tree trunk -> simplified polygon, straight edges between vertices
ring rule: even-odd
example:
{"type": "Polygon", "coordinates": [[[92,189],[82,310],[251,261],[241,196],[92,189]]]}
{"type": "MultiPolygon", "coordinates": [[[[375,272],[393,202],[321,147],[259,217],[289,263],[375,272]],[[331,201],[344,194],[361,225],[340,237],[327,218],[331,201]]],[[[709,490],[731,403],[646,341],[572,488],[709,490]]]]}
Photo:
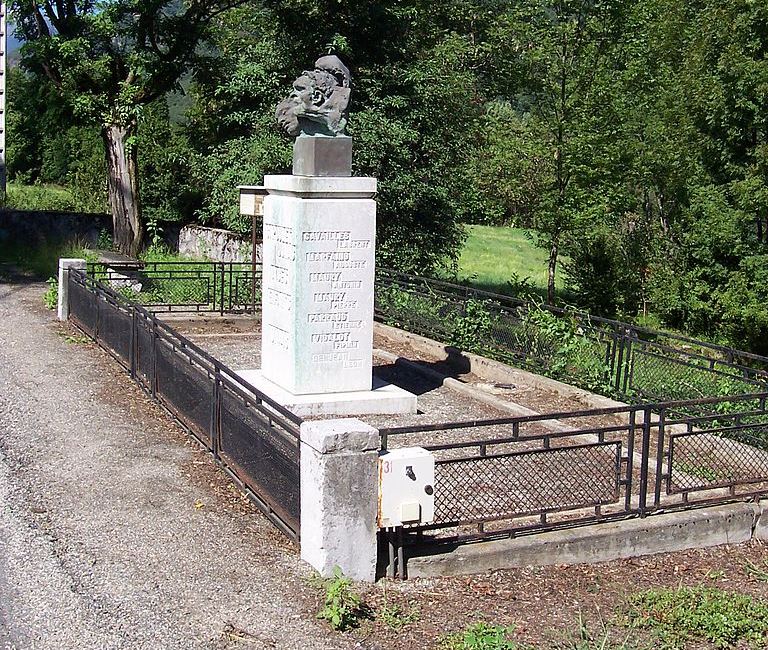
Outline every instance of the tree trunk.
{"type": "Polygon", "coordinates": [[[559,246],[556,238],[553,240],[550,248],[548,264],[547,291],[547,303],[553,306],[555,299],[555,283],[556,269],[558,257],[559,246]]]}
{"type": "Polygon", "coordinates": [[[104,142],[108,174],[108,194],[113,223],[114,244],[119,252],[134,257],[138,254],[143,236],[143,231],[140,214],[138,167],[135,144],[129,139],[136,134],[137,127],[135,122],[127,125],[106,124],[103,128],[102,133],[104,142]]]}

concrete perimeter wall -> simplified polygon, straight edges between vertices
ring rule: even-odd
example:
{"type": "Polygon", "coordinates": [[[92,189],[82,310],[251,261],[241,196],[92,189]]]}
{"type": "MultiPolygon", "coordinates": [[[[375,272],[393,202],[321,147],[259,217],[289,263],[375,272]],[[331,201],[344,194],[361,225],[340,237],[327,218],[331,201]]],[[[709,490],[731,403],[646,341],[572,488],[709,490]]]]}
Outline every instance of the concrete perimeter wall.
{"type": "Polygon", "coordinates": [[[95,248],[101,231],[105,230],[111,234],[112,224],[110,215],[98,214],[13,210],[1,209],[0,214],[0,241],[9,241],[23,244],[49,242],[79,241],[95,248]]]}
{"type": "MultiPolygon", "coordinates": [[[[8,241],[23,244],[77,242],[96,249],[101,232],[112,234],[111,215],[98,214],[0,209],[0,242],[8,241]]],[[[225,262],[251,262],[251,245],[250,236],[243,236],[228,230],[191,225],[183,226],[173,222],[164,222],[160,224],[165,242],[171,249],[187,256],[225,262]]],[[[261,261],[261,243],[257,248],[257,260],[261,261]]]]}

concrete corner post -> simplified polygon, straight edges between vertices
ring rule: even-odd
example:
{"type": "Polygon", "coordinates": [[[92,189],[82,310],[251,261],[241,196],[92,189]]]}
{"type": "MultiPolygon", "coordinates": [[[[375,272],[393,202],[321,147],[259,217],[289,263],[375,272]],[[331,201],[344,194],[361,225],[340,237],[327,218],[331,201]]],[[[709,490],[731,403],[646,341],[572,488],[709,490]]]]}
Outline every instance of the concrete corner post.
{"type": "Polygon", "coordinates": [[[86,271],[86,260],[75,258],[59,258],[58,275],[58,320],[63,321],[68,320],[69,312],[68,275],[70,269],[75,269],[81,271],[86,271]]]}
{"type": "Polygon", "coordinates": [[[346,575],[355,580],[373,582],[376,576],[378,488],[378,453],[381,441],[376,429],[356,419],[337,419],[305,422],[301,426],[301,557],[326,578],[332,576],[334,567],[338,565],[346,575]]]}

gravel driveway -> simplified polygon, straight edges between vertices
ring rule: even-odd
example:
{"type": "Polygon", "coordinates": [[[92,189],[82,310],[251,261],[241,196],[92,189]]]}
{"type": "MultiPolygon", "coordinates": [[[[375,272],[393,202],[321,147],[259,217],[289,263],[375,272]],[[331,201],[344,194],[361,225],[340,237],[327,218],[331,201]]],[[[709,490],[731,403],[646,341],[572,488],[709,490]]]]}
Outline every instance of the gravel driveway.
{"type": "Polygon", "coordinates": [[[315,589],[307,585],[308,570],[298,559],[298,548],[281,536],[228,482],[203,453],[117,369],[117,364],[92,344],[57,324],[41,302],[44,284],[0,284],[0,601],[0,648],[354,648],[352,639],[331,633],[313,617],[315,589]]]}

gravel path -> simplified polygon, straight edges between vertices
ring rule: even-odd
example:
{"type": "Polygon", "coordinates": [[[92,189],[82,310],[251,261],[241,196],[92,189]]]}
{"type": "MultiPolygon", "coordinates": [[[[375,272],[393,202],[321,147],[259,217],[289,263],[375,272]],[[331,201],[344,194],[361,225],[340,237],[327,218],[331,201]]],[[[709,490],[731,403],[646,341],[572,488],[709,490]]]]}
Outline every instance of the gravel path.
{"type": "Polygon", "coordinates": [[[142,394],[102,351],[53,321],[53,313],[42,308],[44,284],[0,285],[0,479],[0,648],[358,648],[351,639],[331,633],[313,617],[315,590],[307,585],[308,571],[298,558],[297,550],[229,484],[205,453],[196,448],[180,430],[142,394]]]}

